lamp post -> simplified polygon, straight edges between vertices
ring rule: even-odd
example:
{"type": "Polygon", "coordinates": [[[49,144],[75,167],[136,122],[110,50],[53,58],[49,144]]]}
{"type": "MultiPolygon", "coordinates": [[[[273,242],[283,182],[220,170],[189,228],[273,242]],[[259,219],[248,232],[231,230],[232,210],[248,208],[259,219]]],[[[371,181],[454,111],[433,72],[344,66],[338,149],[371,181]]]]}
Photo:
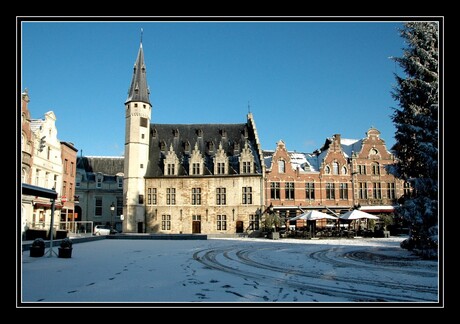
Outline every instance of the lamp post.
{"type": "Polygon", "coordinates": [[[113,215],[115,208],[115,206],[113,202],[112,202],[110,206],[111,214],[111,229],[113,229],[113,215]]]}
{"type": "Polygon", "coordinates": [[[269,212],[271,219],[273,230],[275,233],[276,231],[276,227],[274,213],[274,208],[272,204],[272,202],[269,207],[269,212]]]}

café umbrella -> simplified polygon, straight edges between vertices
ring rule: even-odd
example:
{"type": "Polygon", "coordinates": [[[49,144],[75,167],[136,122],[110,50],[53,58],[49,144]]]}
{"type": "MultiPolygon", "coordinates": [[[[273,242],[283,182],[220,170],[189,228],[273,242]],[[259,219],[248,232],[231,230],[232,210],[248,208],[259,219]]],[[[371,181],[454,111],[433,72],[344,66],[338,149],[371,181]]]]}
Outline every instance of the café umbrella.
{"type": "Polygon", "coordinates": [[[309,211],[289,219],[292,221],[295,220],[300,220],[298,219],[305,220],[310,220],[328,219],[332,219],[337,220],[337,217],[335,216],[330,215],[326,213],[321,212],[314,210],[310,210],[312,211],[309,211]]]}
{"type": "Polygon", "coordinates": [[[339,219],[342,220],[351,220],[349,221],[360,219],[366,219],[366,224],[368,228],[369,224],[368,220],[371,219],[380,219],[379,217],[362,211],[355,209],[350,211],[349,211],[339,216],[339,219]]]}

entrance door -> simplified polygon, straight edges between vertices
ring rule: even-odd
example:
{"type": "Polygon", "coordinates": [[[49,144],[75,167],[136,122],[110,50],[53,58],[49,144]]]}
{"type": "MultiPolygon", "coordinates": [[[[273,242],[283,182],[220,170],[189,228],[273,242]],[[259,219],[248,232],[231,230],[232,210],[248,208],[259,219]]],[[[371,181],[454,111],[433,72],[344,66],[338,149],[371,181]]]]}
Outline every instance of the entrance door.
{"type": "Polygon", "coordinates": [[[138,233],[143,233],[143,222],[139,222],[136,224],[138,224],[137,228],[138,226],[138,233]]]}
{"type": "Polygon", "coordinates": [[[201,222],[199,221],[192,221],[192,233],[201,233],[201,222]]]}
{"type": "Polygon", "coordinates": [[[236,224],[236,233],[242,233],[244,232],[244,228],[243,221],[237,221],[236,224]]]}

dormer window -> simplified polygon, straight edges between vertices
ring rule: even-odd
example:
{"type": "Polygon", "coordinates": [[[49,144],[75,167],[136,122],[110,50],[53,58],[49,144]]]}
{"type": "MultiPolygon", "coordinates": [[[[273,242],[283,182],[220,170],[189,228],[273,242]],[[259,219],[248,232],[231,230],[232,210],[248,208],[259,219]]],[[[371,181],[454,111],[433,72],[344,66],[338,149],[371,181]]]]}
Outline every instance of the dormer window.
{"type": "Polygon", "coordinates": [[[196,132],[198,137],[202,137],[203,135],[203,130],[201,129],[197,129],[196,132]]]}
{"type": "Polygon", "coordinates": [[[166,144],[165,141],[161,141],[160,144],[160,151],[165,152],[166,148],[166,144]]]}
{"type": "Polygon", "coordinates": [[[179,137],[179,130],[178,129],[174,129],[173,132],[174,137],[177,138],[179,137]]]}

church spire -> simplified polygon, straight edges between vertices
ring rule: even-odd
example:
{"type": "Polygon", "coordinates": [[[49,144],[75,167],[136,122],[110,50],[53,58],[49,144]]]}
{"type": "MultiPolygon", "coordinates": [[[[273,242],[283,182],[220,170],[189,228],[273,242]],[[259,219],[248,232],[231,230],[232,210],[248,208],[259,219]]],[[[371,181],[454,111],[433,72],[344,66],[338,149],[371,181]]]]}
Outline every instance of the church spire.
{"type": "Polygon", "coordinates": [[[142,102],[150,104],[150,98],[149,100],[150,91],[147,85],[146,70],[144,60],[144,56],[142,44],[142,30],[141,32],[141,41],[139,50],[138,55],[136,61],[134,65],[134,71],[130,87],[128,93],[128,97],[125,104],[133,101],[138,102],[142,102]]]}

